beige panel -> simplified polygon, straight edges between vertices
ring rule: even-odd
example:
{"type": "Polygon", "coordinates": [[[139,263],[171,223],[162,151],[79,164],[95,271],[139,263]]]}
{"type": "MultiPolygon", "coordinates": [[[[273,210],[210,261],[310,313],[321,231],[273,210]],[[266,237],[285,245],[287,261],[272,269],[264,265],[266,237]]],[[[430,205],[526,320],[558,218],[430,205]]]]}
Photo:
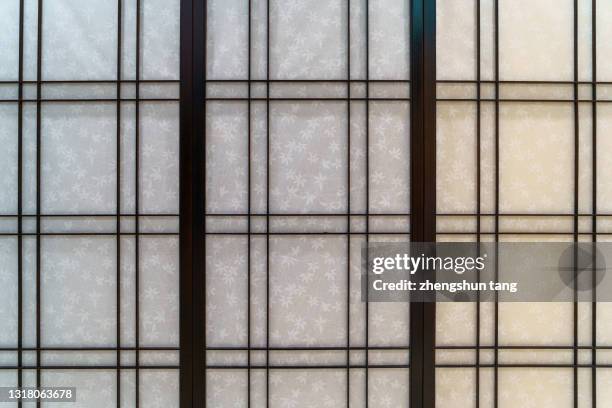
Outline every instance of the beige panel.
{"type": "Polygon", "coordinates": [[[475,79],[476,71],[476,25],[475,0],[438,0],[436,4],[437,44],[438,51],[437,55],[437,79],[475,79]]]}
{"type": "Polygon", "coordinates": [[[500,207],[502,212],[527,212],[531,213],[554,212],[571,212],[573,208],[573,178],[574,156],[573,113],[571,105],[535,103],[524,104],[514,103],[505,103],[500,105],[500,207]]]}
{"type": "Polygon", "coordinates": [[[573,79],[573,0],[500,0],[499,5],[499,42],[500,80],[561,80],[568,81],[573,79]]]}

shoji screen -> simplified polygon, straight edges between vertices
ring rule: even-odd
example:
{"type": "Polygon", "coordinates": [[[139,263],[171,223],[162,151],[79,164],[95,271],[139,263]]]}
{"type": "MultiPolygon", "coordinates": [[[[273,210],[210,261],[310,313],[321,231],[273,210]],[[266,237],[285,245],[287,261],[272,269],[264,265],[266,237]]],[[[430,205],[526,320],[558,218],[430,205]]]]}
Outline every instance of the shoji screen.
{"type": "Polygon", "coordinates": [[[360,276],[362,245],[368,241],[409,240],[409,143],[409,1],[303,0],[289,2],[276,0],[208,0],[207,10],[206,79],[206,370],[207,402],[210,407],[283,406],[354,407],[408,406],[409,304],[367,304],[361,301],[360,276]]]}
{"type": "MultiPolygon", "coordinates": [[[[439,241],[605,241],[609,235],[610,168],[609,147],[611,61],[610,36],[612,6],[606,1],[497,0],[437,0],[437,229],[439,241]]],[[[612,344],[609,305],[584,302],[576,303],[490,303],[438,304],[437,313],[436,407],[583,407],[608,406],[612,398],[609,385],[612,380],[609,351],[612,344]]]]}
{"type": "Polygon", "coordinates": [[[0,308],[0,386],[77,386],[77,401],[56,406],[85,407],[178,407],[178,281],[178,150],[179,4],[177,0],[4,0],[0,2],[0,308]]]}

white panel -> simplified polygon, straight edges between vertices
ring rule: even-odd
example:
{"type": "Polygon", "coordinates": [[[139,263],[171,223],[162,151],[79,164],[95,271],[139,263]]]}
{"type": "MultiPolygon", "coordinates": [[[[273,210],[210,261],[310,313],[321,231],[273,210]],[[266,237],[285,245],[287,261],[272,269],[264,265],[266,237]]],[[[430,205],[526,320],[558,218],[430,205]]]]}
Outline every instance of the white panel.
{"type": "Polygon", "coordinates": [[[117,15],[117,2],[110,1],[102,2],[95,0],[65,0],[43,2],[42,63],[42,74],[44,79],[48,80],[85,79],[90,80],[111,79],[116,77],[117,31],[111,28],[116,27],[117,15]]]}
{"type": "Polygon", "coordinates": [[[306,213],[311,212],[331,213],[346,212],[346,156],[346,106],[341,103],[326,102],[319,104],[307,104],[276,103],[271,107],[270,154],[270,207],[273,212],[306,213]]]}
{"type": "Polygon", "coordinates": [[[336,79],[346,77],[346,7],[345,2],[338,0],[301,0],[290,2],[271,0],[270,6],[270,40],[271,44],[270,55],[270,74],[272,79],[336,79]]]}
{"type": "Polygon", "coordinates": [[[146,213],[178,213],[179,207],[179,110],[178,103],[141,103],[141,110],[140,127],[141,133],[141,149],[139,153],[141,158],[140,181],[140,211],[146,213]]]}
{"type": "MultiPolygon", "coordinates": [[[[409,345],[410,323],[410,304],[406,302],[374,302],[369,304],[368,317],[368,346],[400,346],[404,347],[409,345]]],[[[401,235],[370,235],[370,242],[406,242],[410,240],[408,235],[403,236],[401,235]]],[[[363,323],[365,328],[365,317],[363,323]]],[[[353,261],[356,266],[356,261],[353,261]]]]}
{"type": "Polygon", "coordinates": [[[382,0],[369,2],[369,57],[370,79],[390,79],[394,80],[409,79],[410,45],[409,35],[410,31],[409,19],[410,7],[409,2],[401,0],[382,0]]]}
{"type": "MultiPolygon", "coordinates": [[[[368,151],[366,144],[366,102],[351,102],[351,124],[351,149],[350,153],[351,191],[351,213],[355,213],[366,214],[366,183],[367,179],[365,158],[368,151]]],[[[372,126],[372,121],[369,125],[372,126]]]]}
{"type": "Polygon", "coordinates": [[[36,266],[35,262],[36,256],[36,237],[27,236],[23,238],[23,254],[24,258],[23,265],[23,298],[24,302],[23,311],[23,347],[36,347],[36,270],[36,266]]]}
{"type": "Polygon", "coordinates": [[[0,192],[0,214],[16,214],[17,206],[17,189],[18,185],[17,177],[18,163],[17,146],[18,140],[17,135],[18,121],[16,104],[0,104],[0,146],[3,146],[0,150],[0,192]]]}
{"type": "Polygon", "coordinates": [[[266,114],[266,107],[265,103],[260,102],[258,103],[252,103],[251,122],[252,135],[251,136],[251,156],[252,160],[251,169],[251,210],[255,213],[267,213],[267,168],[268,162],[267,151],[266,114]]]}
{"type": "Polygon", "coordinates": [[[121,317],[121,343],[122,347],[135,347],[136,312],[135,307],[136,302],[135,283],[136,270],[135,265],[135,244],[136,238],[133,236],[122,236],[120,240],[121,248],[120,247],[121,255],[120,261],[121,265],[120,277],[121,287],[121,301],[120,305],[121,317]]]}
{"type": "Polygon", "coordinates": [[[436,45],[437,49],[436,56],[437,60],[436,73],[438,79],[449,79],[456,80],[475,79],[476,73],[476,24],[475,1],[455,0],[437,0],[436,5],[436,45]]]}
{"type": "Polygon", "coordinates": [[[331,370],[296,370],[276,371],[270,372],[270,381],[274,386],[271,391],[270,398],[270,407],[276,407],[290,406],[297,408],[305,408],[311,406],[341,406],[344,404],[346,392],[346,370],[331,370]]]}
{"type": "Polygon", "coordinates": [[[246,103],[226,102],[219,103],[208,103],[207,108],[206,161],[207,178],[206,187],[206,211],[213,213],[247,213],[247,209],[248,137],[247,127],[248,123],[247,107],[246,103]]]}
{"type": "Polygon", "coordinates": [[[116,342],[116,318],[116,256],[114,239],[107,237],[44,237],[41,242],[41,341],[44,346],[113,346],[116,342]]]}
{"type": "Polygon", "coordinates": [[[142,407],[153,407],[158,406],[172,408],[179,408],[179,374],[178,370],[144,370],[140,372],[141,401],[142,407]],[[146,390],[146,392],[141,391],[146,390]]]}
{"type": "Polygon", "coordinates": [[[346,239],[342,237],[333,238],[303,237],[275,237],[270,240],[270,340],[272,345],[281,346],[317,345],[336,346],[345,344],[346,338],[346,239]]]}
{"type": "Polygon", "coordinates": [[[578,0],[578,48],[578,62],[579,74],[578,79],[581,81],[589,81],[593,78],[592,71],[592,45],[593,41],[592,12],[592,8],[593,2],[590,0],[578,0]]]}
{"type": "Polygon", "coordinates": [[[141,45],[141,79],[170,80],[178,80],[180,60],[179,51],[180,27],[179,23],[180,11],[180,0],[142,0],[141,5],[142,30],[141,45]]]}
{"type": "Polygon", "coordinates": [[[42,168],[41,191],[41,199],[42,211],[46,213],[111,213],[115,207],[115,148],[115,131],[116,127],[115,116],[115,107],[111,104],[65,104],[47,104],[43,106],[41,129],[41,164],[42,168]]]}
{"type": "Polygon", "coordinates": [[[140,237],[140,294],[139,298],[140,306],[139,315],[140,331],[140,345],[145,346],[178,346],[179,342],[179,250],[177,237],[140,237]]]}
{"type": "Polygon", "coordinates": [[[365,331],[366,313],[366,304],[362,301],[361,292],[361,279],[362,249],[365,242],[365,235],[363,236],[351,236],[350,245],[350,336],[350,345],[360,347],[365,345],[366,329],[365,331]]]}
{"type": "MultiPolygon", "coordinates": [[[[206,268],[206,302],[206,320],[207,346],[246,346],[247,334],[247,265],[246,261],[247,255],[247,241],[246,236],[208,236],[206,244],[207,263],[206,268]]],[[[256,282],[260,282],[257,278],[256,282]]]]}
{"type": "MultiPolygon", "coordinates": [[[[206,376],[206,381],[207,391],[206,400],[207,406],[214,407],[226,407],[247,408],[247,370],[208,370],[206,376]]],[[[260,387],[254,388],[253,393],[261,389],[260,387]]]]}
{"type": "Polygon", "coordinates": [[[438,213],[474,213],[476,209],[476,174],[477,170],[476,157],[478,147],[476,141],[476,108],[474,104],[468,103],[451,103],[437,103],[436,142],[437,151],[436,155],[437,209],[438,213]]]}
{"type": "Polygon", "coordinates": [[[405,102],[371,102],[370,107],[370,131],[369,144],[370,163],[369,174],[370,192],[369,211],[376,213],[392,213],[396,212],[407,213],[410,208],[410,163],[408,159],[410,155],[410,140],[409,136],[410,126],[410,105],[405,102]]]}
{"type": "Polygon", "coordinates": [[[0,317],[0,346],[6,346],[15,347],[17,342],[18,306],[17,289],[18,271],[17,264],[18,260],[17,253],[17,239],[14,237],[0,237],[0,300],[0,317]]]}
{"type": "Polygon", "coordinates": [[[57,402],[53,403],[53,407],[66,408],[99,408],[113,406],[116,399],[116,390],[115,386],[116,372],[113,370],[82,370],[43,370],[41,373],[41,380],[42,386],[51,387],[76,387],[76,402],[57,402]]]}
{"type": "Polygon", "coordinates": [[[213,0],[207,2],[208,12],[207,63],[207,74],[209,79],[246,79],[248,75],[248,19],[247,2],[243,0],[213,0]]]}
{"type": "Polygon", "coordinates": [[[36,160],[37,154],[36,131],[36,104],[23,104],[23,150],[22,154],[23,176],[23,204],[23,212],[27,214],[36,214],[36,160]]]}
{"type": "Polygon", "coordinates": [[[19,42],[14,40],[19,38],[19,0],[5,0],[0,3],[0,60],[3,62],[0,65],[0,80],[18,80],[19,58],[19,42]]]}
{"type": "Polygon", "coordinates": [[[121,166],[120,170],[121,178],[121,195],[120,200],[122,213],[126,213],[135,214],[135,187],[136,183],[135,176],[135,158],[136,154],[135,149],[135,103],[122,103],[121,108],[121,166]]]}
{"type": "Polygon", "coordinates": [[[402,408],[407,408],[409,405],[409,373],[408,369],[394,369],[390,370],[380,369],[369,369],[370,400],[368,406],[388,406],[402,408]]]}
{"type": "Polygon", "coordinates": [[[502,212],[566,212],[573,212],[573,168],[574,152],[573,115],[571,105],[535,103],[524,104],[514,103],[501,104],[500,112],[500,199],[502,212]]]}

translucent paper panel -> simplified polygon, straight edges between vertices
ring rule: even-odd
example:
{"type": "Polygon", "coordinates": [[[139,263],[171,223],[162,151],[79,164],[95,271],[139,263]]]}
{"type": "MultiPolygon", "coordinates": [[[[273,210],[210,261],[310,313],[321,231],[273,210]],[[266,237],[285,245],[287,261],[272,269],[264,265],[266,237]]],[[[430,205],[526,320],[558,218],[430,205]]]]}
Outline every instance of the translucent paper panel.
{"type": "Polygon", "coordinates": [[[437,151],[436,155],[437,163],[436,181],[437,185],[437,212],[442,213],[471,213],[475,210],[476,188],[476,114],[474,105],[466,103],[439,103],[437,107],[437,151]]]}
{"type": "Polygon", "coordinates": [[[18,124],[17,112],[18,108],[15,104],[2,104],[0,107],[0,144],[5,147],[0,150],[0,190],[6,192],[0,195],[0,214],[7,214],[14,213],[17,207],[17,157],[18,140],[16,136],[17,132],[18,124]]]}
{"type": "MultiPolygon", "coordinates": [[[[311,401],[321,406],[346,406],[347,386],[351,391],[349,395],[350,406],[361,407],[366,406],[363,388],[365,384],[365,369],[352,369],[348,371],[336,369],[283,370],[279,369],[270,372],[269,396],[268,401],[271,406],[283,406],[287,404],[297,407],[308,407],[311,401]]],[[[207,374],[207,403],[212,406],[246,406],[247,385],[250,376],[252,404],[266,404],[265,387],[265,370],[252,370],[249,377],[246,370],[211,370],[207,374]]],[[[408,385],[409,381],[407,369],[370,369],[369,406],[385,406],[408,407],[408,385]]]]}
{"type": "Polygon", "coordinates": [[[369,73],[371,79],[381,79],[404,80],[410,78],[409,68],[410,56],[410,27],[409,23],[410,9],[409,3],[399,0],[386,0],[369,3],[369,46],[370,50],[369,57],[369,73]]]}
{"type": "Polygon", "coordinates": [[[409,240],[409,111],[409,4],[395,0],[378,3],[307,0],[287,3],[273,0],[269,2],[208,2],[206,149],[207,359],[208,404],[212,406],[247,406],[247,401],[256,406],[313,405],[407,406],[409,305],[366,305],[361,299],[360,275],[362,246],[368,240],[409,240]],[[392,82],[379,84],[372,79],[384,79],[392,82]]]}
{"type": "Polygon", "coordinates": [[[144,371],[141,375],[141,387],[151,391],[145,395],[140,399],[142,406],[153,406],[157,405],[171,407],[180,407],[179,380],[179,370],[158,370],[152,369],[144,371]]]}
{"type": "Polygon", "coordinates": [[[54,403],[58,406],[71,407],[100,407],[112,405],[116,399],[115,392],[115,372],[108,370],[90,370],[86,371],[66,370],[43,370],[41,381],[45,386],[52,387],[77,387],[77,403],[54,403]]]}
{"type": "MultiPolygon", "coordinates": [[[[606,161],[600,153],[605,147],[606,89],[600,85],[595,88],[588,82],[573,85],[575,76],[581,81],[604,80],[593,76],[592,44],[597,43],[597,74],[605,72],[601,28],[594,34],[592,17],[605,26],[605,6],[598,5],[593,17],[590,1],[496,2],[485,0],[464,5],[450,0],[438,0],[437,5],[437,232],[437,240],[448,242],[479,241],[543,242],[607,240],[606,213],[606,161]]],[[[446,303],[437,305],[436,328],[436,406],[490,406],[511,407],[519,405],[560,406],[588,406],[595,400],[604,403],[606,392],[598,379],[592,388],[592,366],[602,362],[599,348],[594,359],[589,348],[608,344],[607,305],[584,303],[446,303]]]]}
{"type": "Polygon", "coordinates": [[[243,213],[246,209],[246,196],[245,191],[247,183],[247,152],[248,140],[246,134],[248,116],[246,110],[246,104],[233,102],[210,103],[207,108],[207,200],[209,212],[230,212],[243,213]]]}
{"type": "Polygon", "coordinates": [[[139,183],[140,193],[140,210],[144,213],[165,213],[174,214],[178,213],[179,179],[179,108],[178,103],[164,102],[154,103],[141,103],[140,122],[140,143],[141,149],[139,183]]]}
{"type": "Polygon", "coordinates": [[[436,372],[436,407],[440,408],[469,407],[474,406],[476,393],[475,384],[475,373],[473,369],[439,368],[436,372]]]}
{"type": "Polygon", "coordinates": [[[499,1],[499,59],[500,79],[507,80],[573,80],[573,2],[569,0],[556,1],[550,0],[540,0],[532,1],[523,0],[519,1],[499,1]]]}
{"type": "Polygon", "coordinates": [[[378,405],[382,406],[389,405],[387,406],[408,407],[409,393],[409,374],[407,369],[384,370],[376,369],[371,371],[372,381],[372,394],[370,402],[372,406],[378,405]]]}
{"type": "MultiPolygon", "coordinates": [[[[49,80],[105,80],[117,77],[117,55],[118,37],[117,30],[109,29],[117,26],[117,2],[69,1],[67,2],[52,2],[43,4],[43,27],[42,57],[44,62],[42,76],[49,80]]],[[[143,2],[141,10],[137,13],[135,1],[123,2],[122,61],[123,78],[133,80],[136,76],[136,55],[140,53],[140,79],[178,79],[179,57],[179,0],[165,1],[154,0],[143,2]],[[141,21],[140,50],[136,50],[136,33],[135,28],[137,18],[141,21]]],[[[27,10],[36,13],[33,2],[25,1],[27,10]]]]}
{"type": "MultiPolygon", "coordinates": [[[[609,200],[612,196],[612,183],[606,182],[612,174],[612,163],[603,156],[602,153],[598,153],[597,167],[596,170],[598,175],[596,188],[597,190],[597,206],[599,211],[608,213],[612,211],[612,205],[609,200]]],[[[607,130],[612,126],[612,105],[606,104],[598,104],[598,115],[596,129],[598,135],[597,144],[597,148],[599,152],[606,151],[612,147],[612,138],[607,130]]]]}
{"type": "Polygon", "coordinates": [[[270,380],[276,386],[270,399],[270,406],[281,406],[288,404],[296,406],[307,406],[305,401],[320,406],[328,404],[334,404],[342,405],[346,397],[346,372],[339,370],[319,370],[299,371],[291,370],[289,371],[276,371],[272,373],[270,380]]]}
{"type": "Polygon", "coordinates": [[[179,1],[105,2],[86,1],[40,2],[27,0],[0,4],[1,55],[0,138],[0,234],[0,344],[12,351],[0,356],[3,373],[0,386],[22,384],[26,386],[77,386],[77,402],[57,406],[110,406],[121,393],[121,406],[136,407],[135,394],[151,396],[141,400],[141,406],[153,405],[178,406],[179,297],[178,232],[178,133],[179,1]],[[23,35],[20,39],[20,19],[23,23],[23,35]]]}
{"type": "Polygon", "coordinates": [[[372,143],[371,156],[371,171],[370,180],[373,197],[370,201],[370,211],[377,213],[408,213],[410,206],[410,162],[405,158],[409,157],[410,140],[406,136],[409,132],[410,107],[408,103],[398,102],[381,103],[377,102],[370,105],[370,119],[372,143]]]}
{"type": "Polygon", "coordinates": [[[42,45],[44,65],[43,76],[49,80],[83,79],[92,80],[109,79],[116,76],[117,30],[112,30],[108,27],[116,27],[117,17],[117,2],[99,2],[92,0],[69,0],[60,2],[48,2],[43,4],[42,13],[43,22],[42,45]]]}
{"type": "Polygon", "coordinates": [[[252,79],[263,80],[267,78],[278,80],[336,80],[346,78],[349,70],[352,79],[409,80],[409,3],[397,0],[388,0],[367,4],[364,0],[346,2],[340,1],[300,0],[289,4],[276,0],[270,0],[270,19],[268,23],[266,1],[251,3],[250,40],[251,50],[249,62],[249,3],[241,1],[208,1],[207,75],[210,80],[247,80],[250,66],[252,79]],[[369,26],[366,33],[366,13],[369,26]],[[268,31],[270,44],[268,54],[268,31]]]}
{"type": "Polygon", "coordinates": [[[41,328],[42,336],[41,343],[45,346],[107,346],[115,343],[116,323],[115,317],[116,313],[116,257],[114,239],[102,237],[93,239],[81,238],[45,237],[41,242],[41,256],[44,260],[41,272],[41,277],[44,283],[41,288],[41,328]]]}
{"type": "Polygon", "coordinates": [[[151,347],[178,347],[179,341],[179,258],[178,237],[154,237],[148,236],[141,239],[140,252],[141,261],[140,292],[138,300],[140,304],[140,331],[142,344],[151,347]]]}
{"type": "Polygon", "coordinates": [[[456,0],[439,0],[436,4],[436,22],[437,62],[436,67],[438,79],[474,79],[476,72],[476,17],[474,1],[456,0]]]}
{"type": "MultiPolygon", "coordinates": [[[[207,342],[212,346],[245,346],[247,337],[247,302],[245,298],[247,291],[247,274],[245,258],[247,251],[247,238],[243,236],[211,236],[207,239],[206,246],[208,257],[207,267],[207,342]]],[[[263,255],[257,251],[257,255],[263,255]]],[[[255,289],[258,293],[260,289],[255,289]]]]}
{"type": "Polygon", "coordinates": [[[345,324],[339,327],[339,323],[345,321],[346,311],[346,292],[347,280],[346,241],[343,237],[330,239],[318,238],[279,238],[270,240],[271,284],[270,323],[275,328],[270,340],[272,345],[299,346],[314,344],[329,346],[344,344],[347,337],[345,324]]]}
{"type": "Polygon", "coordinates": [[[346,106],[340,103],[310,104],[291,104],[283,103],[273,105],[271,112],[274,118],[271,123],[270,158],[270,192],[271,208],[274,212],[305,213],[346,213],[346,169],[347,165],[346,140],[346,106]]]}
{"type": "Polygon", "coordinates": [[[573,374],[571,369],[540,369],[534,370],[506,368],[500,371],[500,388],[504,390],[500,394],[501,398],[500,403],[500,407],[512,407],[518,404],[534,404],[540,407],[573,407],[572,385],[573,374]]]}
{"type": "Polygon", "coordinates": [[[316,0],[302,0],[290,3],[270,0],[270,75],[275,79],[294,79],[301,78],[316,79],[320,78],[333,79],[344,77],[346,70],[346,3],[339,0],[324,1],[316,0]]]}
{"type": "Polygon", "coordinates": [[[528,106],[517,104],[502,104],[500,112],[500,161],[499,165],[500,177],[499,192],[502,212],[519,213],[547,212],[556,213],[572,212],[573,204],[573,148],[574,138],[572,122],[573,118],[571,105],[537,105],[532,103],[528,106]]]}
{"type": "Polygon", "coordinates": [[[0,58],[3,62],[0,68],[0,80],[14,80],[18,79],[19,62],[19,43],[11,40],[19,37],[19,0],[4,1],[0,6],[0,58]]]}
{"type": "Polygon", "coordinates": [[[18,339],[16,334],[18,322],[17,291],[18,281],[17,283],[18,259],[16,252],[17,246],[17,239],[14,237],[2,237],[0,240],[0,278],[4,283],[0,287],[1,298],[4,299],[0,304],[0,313],[3,318],[0,321],[0,345],[7,347],[15,347],[18,339]]]}
{"type": "Polygon", "coordinates": [[[596,2],[596,33],[597,37],[596,48],[596,79],[600,81],[610,81],[612,78],[612,70],[608,63],[612,57],[612,45],[604,39],[610,35],[612,29],[608,23],[612,18],[612,5],[606,2],[596,2]]]}
{"type": "Polygon", "coordinates": [[[141,41],[141,78],[148,80],[179,80],[180,54],[180,0],[149,0],[142,2],[141,21],[142,26],[141,41]]]}
{"type": "Polygon", "coordinates": [[[115,121],[115,106],[111,104],[49,104],[43,108],[41,125],[42,141],[41,155],[43,188],[41,202],[42,210],[47,213],[111,213],[116,206],[115,153],[116,126],[115,121]]]}
{"type": "Polygon", "coordinates": [[[218,79],[243,79],[247,77],[248,67],[247,57],[248,49],[248,18],[247,3],[240,0],[217,0],[207,2],[209,20],[207,49],[209,62],[206,75],[218,79]]]}

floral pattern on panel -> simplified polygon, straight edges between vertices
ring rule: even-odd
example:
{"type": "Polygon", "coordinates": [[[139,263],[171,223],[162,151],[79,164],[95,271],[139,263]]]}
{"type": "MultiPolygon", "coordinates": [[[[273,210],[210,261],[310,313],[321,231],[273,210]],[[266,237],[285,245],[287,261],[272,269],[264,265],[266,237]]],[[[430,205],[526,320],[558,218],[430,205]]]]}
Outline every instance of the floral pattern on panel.
{"type": "Polygon", "coordinates": [[[339,0],[322,1],[318,0],[304,0],[289,2],[270,0],[270,18],[272,23],[270,27],[270,74],[273,79],[302,79],[306,78],[315,79],[321,78],[336,79],[344,77],[346,70],[346,23],[345,18],[346,12],[345,5],[339,0]]]}
{"type": "Polygon", "coordinates": [[[46,213],[112,213],[115,202],[115,129],[114,106],[110,104],[50,104],[43,107],[41,129],[42,136],[41,149],[41,164],[42,168],[41,191],[42,210],[46,213]]]}
{"type": "Polygon", "coordinates": [[[346,212],[346,136],[346,107],[342,104],[326,102],[324,106],[320,104],[304,104],[276,103],[271,107],[271,111],[270,204],[271,210],[276,213],[288,212],[293,213],[339,213],[346,212]]]}
{"type": "Polygon", "coordinates": [[[346,314],[345,288],[346,284],[346,240],[341,238],[275,237],[270,240],[270,342],[274,345],[285,346],[308,345],[342,345],[346,340],[345,318],[346,314]]]}
{"type": "Polygon", "coordinates": [[[41,325],[42,345],[47,346],[111,346],[115,344],[116,325],[115,314],[116,267],[115,262],[116,256],[113,238],[96,237],[92,238],[54,237],[45,237],[41,242],[41,325]]]}

